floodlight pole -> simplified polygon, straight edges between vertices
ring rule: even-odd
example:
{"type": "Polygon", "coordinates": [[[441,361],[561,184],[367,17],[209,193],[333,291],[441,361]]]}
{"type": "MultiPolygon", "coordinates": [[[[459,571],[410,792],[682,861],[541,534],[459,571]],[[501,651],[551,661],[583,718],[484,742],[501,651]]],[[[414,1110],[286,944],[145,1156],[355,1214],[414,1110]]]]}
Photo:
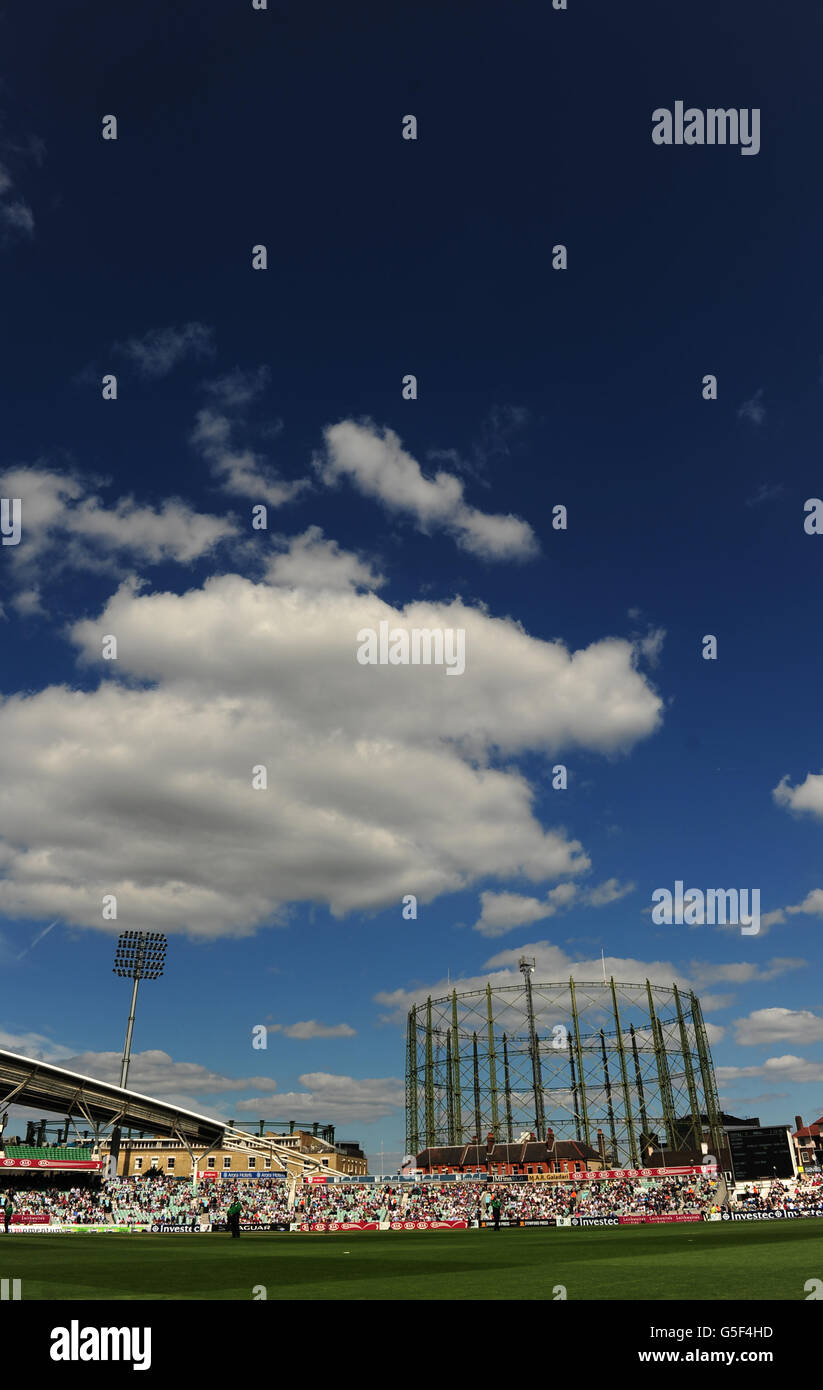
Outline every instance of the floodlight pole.
{"type": "Polygon", "coordinates": [[[541,1139],[545,1134],[545,1123],[539,1043],[535,1022],[531,978],[536,963],[534,959],[530,960],[524,956],[519,960],[519,969],[523,975],[526,993],[529,1034],[529,1048],[531,1057],[535,1110],[536,1138],[541,1139]]]}
{"type": "MultiPolygon", "coordinates": [[[[114,973],[133,980],[133,986],[124,1048],[121,1067],[120,1084],[121,1090],[126,1087],[131,1056],[131,1049],[139,983],[142,978],[156,979],[163,973],[167,939],[164,934],[129,931],[120,935],[116,950],[114,973]]],[[[109,1150],[109,1178],[116,1178],[121,1136],[121,1126],[119,1122],[113,1127],[109,1150]]]]}
{"type": "Polygon", "coordinates": [[[135,976],[134,980],[123,1056],[121,1068],[120,1087],[126,1088],[130,1059],[131,1047],[138,989],[140,976],[135,976]]]}

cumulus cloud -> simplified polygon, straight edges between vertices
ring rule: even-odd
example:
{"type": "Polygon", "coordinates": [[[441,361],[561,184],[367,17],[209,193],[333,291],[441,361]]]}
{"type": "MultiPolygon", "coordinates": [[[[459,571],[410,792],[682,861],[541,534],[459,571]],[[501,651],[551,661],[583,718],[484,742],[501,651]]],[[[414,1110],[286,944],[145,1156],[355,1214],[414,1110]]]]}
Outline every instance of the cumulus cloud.
{"type": "Polygon", "coordinates": [[[153,329],[140,338],[132,338],[122,343],[115,344],[115,349],[135,364],[142,376],[153,379],[168,375],[179,363],[187,358],[214,355],[213,328],[198,322],[190,322],[178,327],[173,326],[162,329],[153,329]]]}
{"type": "Polygon", "coordinates": [[[811,1061],[790,1054],[766,1059],[762,1064],[748,1067],[722,1066],[716,1068],[717,1079],[721,1084],[731,1080],[743,1077],[767,1077],[773,1080],[781,1080],[795,1083],[818,1082],[823,1081],[823,1062],[811,1061]]]}
{"type": "Polygon", "coordinates": [[[49,1037],[33,1031],[22,1033],[12,1033],[0,1027],[0,1048],[28,1058],[50,1062],[62,1066],[68,1058],[74,1055],[74,1049],[57,1043],[49,1037]]]}
{"type": "MultiPolygon", "coordinates": [[[[573,956],[549,941],[541,940],[498,952],[484,963],[481,973],[456,979],[452,976],[428,983],[422,982],[413,987],[382,991],[375,995],[375,1001],[385,1010],[381,1018],[386,1022],[403,1022],[412,1006],[426,999],[445,997],[455,990],[459,993],[484,990],[488,982],[494,987],[523,984],[518,962],[523,955],[535,961],[534,986],[539,990],[539,983],[567,981],[571,975],[577,982],[597,983],[603,980],[604,962],[600,956],[591,958],[573,956]]],[[[605,971],[607,979],[613,976],[616,982],[642,983],[648,978],[652,983],[670,987],[673,983],[686,990],[694,987],[692,979],[670,961],[643,961],[633,958],[605,956],[605,971]]],[[[557,1017],[562,1020],[565,1004],[559,999],[557,1017]]]]}
{"type": "Polygon", "coordinates": [[[584,893],[584,901],[589,905],[595,907],[607,905],[619,900],[633,891],[636,885],[632,882],[621,884],[617,878],[613,877],[584,893]]]}
{"type": "Polygon", "coordinates": [[[751,961],[720,963],[692,961],[690,971],[696,981],[696,988],[701,989],[706,984],[726,983],[739,985],[762,981],[770,981],[793,971],[807,968],[808,962],[801,958],[790,958],[774,957],[763,966],[751,961]]]}
{"type": "Polygon", "coordinates": [[[311,485],[307,478],[289,481],[282,479],[251,449],[238,449],[233,443],[232,435],[236,427],[228,416],[210,408],[206,408],[197,412],[195,425],[189,440],[210,464],[213,474],[225,491],[251,499],[255,502],[279,506],[296,498],[311,485]]]}
{"type": "Polygon", "coordinates": [[[659,663],[660,656],[667,631],[663,628],[649,629],[647,634],[639,638],[637,643],[639,651],[652,667],[656,667],[659,663]]]}
{"type": "Polygon", "coordinates": [[[775,910],[761,917],[761,933],[771,925],[785,923],[787,915],[793,916],[800,914],[819,917],[823,916],[823,889],[814,889],[809,892],[804,900],[800,903],[775,910]]]}
{"type": "Polygon", "coordinates": [[[734,1001],[734,995],[730,994],[718,994],[704,993],[701,989],[700,998],[702,1007],[705,1012],[728,1008],[734,1001]]]}
{"type": "Polygon", "coordinates": [[[495,892],[487,891],[480,894],[481,906],[481,916],[473,926],[474,930],[488,937],[496,937],[507,933],[515,928],[553,915],[558,908],[550,901],[551,894],[544,901],[512,892],[495,892]]]}
{"type": "Polygon", "coordinates": [[[771,792],[776,804],[796,813],[808,813],[823,820],[823,773],[815,774],[809,773],[804,782],[793,787],[790,783],[788,773],[771,792]]]}
{"type": "Polygon", "coordinates": [[[282,1032],[284,1036],[294,1039],[304,1040],[352,1037],[356,1035],[356,1030],[346,1023],[334,1025],[324,1024],[315,1020],[307,1020],[288,1025],[278,1024],[268,1025],[268,1032],[282,1032]]]}
{"type": "Polygon", "coordinates": [[[335,540],[325,538],[321,528],[313,524],[301,535],[280,539],[281,552],[267,563],[266,578],[270,584],[293,587],[305,590],[327,590],[365,589],[373,592],[385,584],[385,577],[374,571],[369,561],[341,548],[335,540]]]}
{"type": "Polygon", "coordinates": [[[37,587],[23,588],[11,599],[12,606],[21,618],[45,614],[40,591],[37,587]]]}
{"type": "Polygon", "coordinates": [[[441,469],[430,479],[424,475],[418,462],[403,449],[400,439],[390,428],[381,432],[370,422],[361,424],[345,420],[324,430],[325,451],[315,459],[315,469],[324,482],[333,486],[344,476],[363,494],[381,503],[387,510],[411,516],[424,533],[443,528],[453,535],[461,548],[489,560],[527,560],[538,552],[537,540],[529,524],[515,516],[483,513],[465,502],[462,481],[441,469]]]}
{"type": "MultiPolygon", "coordinates": [[[[215,1095],[252,1088],[269,1093],[276,1091],[276,1083],[271,1077],[259,1076],[231,1078],[197,1063],[176,1061],[163,1050],[148,1050],[141,1053],[134,1053],[130,1061],[128,1088],[150,1096],[178,1099],[181,1093],[188,1096],[201,1095],[215,1095]]],[[[88,1051],[73,1054],[60,1063],[67,1069],[119,1086],[122,1061],[121,1053],[102,1051],[88,1051]]]]}
{"type": "Polygon", "coordinates": [[[655,732],[662,703],[635,668],[630,644],[609,638],[572,654],[562,644],[531,639],[519,626],[463,604],[414,604],[397,611],[374,595],[278,588],[226,574],[184,594],[140,593],[136,584],[123,584],[96,619],[77,622],[70,631],[84,661],[101,668],[102,685],[84,692],[57,686],[0,702],[4,774],[0,787],[0,908],[6,915],[101,927],[101,896],[116,892],[122,918],[133,928],[241,935],[283,920],[288,903],[324,902],[334,914],[378,909],[412,892],[424,903],[488,877],[541,883],[575,876],[590,866],[584,848],[561,827],[544,828],[533,815],[533,788],[510,760],[517,753],[547,754],[562,746],[612,754],[655,732]],[[355,659],[357,631],[385,619],[393,625],[465,627],[471,666],[457,682],[435,667],[362,667],[355,659]],[[100,661],[103,634],[118,636],[118,662],[100,661]],[[267,767],[268,790],[253,789],[252,768],[267,767]]]}
{"type": "Polygon", "coordinates": [[[742,1045],[770,1044],[779,1041],[787,1041],[802,1044],[823,1040],[823,1017],[806,1010],[795,1010],[779,1007],[771,1007],[753,1011],[746,1017],[735,1020],[735,1041],[742,1045]]]}
{"type": "Polygon", "coordinates": [[[760,916],[760,935],[764,934],[771,926],[783,923],[785,920],[785,913],[781,908],[767,913],[760,916]]]}
{"type": "MultiPolygon", "coordinates": [[[[176,1060],[165,1051],[157,1049],[132,1054],[128,1084],[130,1089],[218,1119],[239,1116],[264,1117],[274,1101],[279,1112],[297,1120],[315,1121],[320,1115],[327,1123],[366,1123],[396,1113],[405,1103],[405,1090],[402,1078],[360,1079],[324,1072],[305,1073],[297,1077],[303,1091],[280,1092],[275,1079],[258,1075],[232,1077],[197,1063],[176,1060]],[[251,1091],[259,1093],[238,1098],[238,1093],[251,1091]]],[[[0,1047],[23,1056],[45,1061],[118,1086],[122,1059],[119,1053],[91,1050],[79,1053],[36,1033],[16,1034],[0,1030],[0,1047]]],[[[332,1029],[312,1023],[290,1025],[289,1037],[340,1037],[354,1035],[345,1023],[332,1029]],[[312,1033],[295,1030],[316,1028],[312,1033]]],[[[12,1123],[31,1114],[12,1108],[12,1123]]]]}
{"type": "MultiPolygon", "coordinates": [[[[323,1072],[300,1074],[298,1081],[306,1090],[277,1093],[277,1108],[288,1114],[289,1118],[313,1120],[321,1115],[326,1120],[337,1125],[349,1123],[367,1124],[395,1113],[405,1105],[405,1085],[403,1079],[394,1077],[360,1079],[323,1072]]],[[[250,1099],[237,1102],[233,1110],[239,1114],[259,1114],[259,1100],[250,1099]]]]}
{"type": "Polygon", "coordinates": [[[40,467],[22,466],[0,473],[0,495],[21,498],[22,536],[18,545],[5,551],[22,587],[15,601],[19,613],[41,612],[39,589],[31,577],[45,575],[51,578],[67,569],[122,574],[125,565],[137,562],[151,564],[172,561],[187,564],[213,551],[219,542],[238,533],[236,524],[229,518],[201,514],[179,499],[167,499],[158,507],[140,505],[133,497],[121,498],[107,506],[88,480],[40,467]]]}
{"type": "Polygon", "coordinates": [[[488,891],[481,893],[481,916],[473,926],[474,930],[487,937],[502,936],[517,927],[553,916],[560,910],[572,904],[594,907],[604,906],[618,900],[634,889],[635,884],[621,885],[615,877],[586,890],[573,882],[559,883],[541,900],[511,892],[496,892],[488,891]]]}
{"type": "Polygon", "coordinates": [[[809,892],[801,904],[786,907],[785,911],[791,915],[802,914],[817,916],[823,916],[823,889],[814,889],[809,892]]]}

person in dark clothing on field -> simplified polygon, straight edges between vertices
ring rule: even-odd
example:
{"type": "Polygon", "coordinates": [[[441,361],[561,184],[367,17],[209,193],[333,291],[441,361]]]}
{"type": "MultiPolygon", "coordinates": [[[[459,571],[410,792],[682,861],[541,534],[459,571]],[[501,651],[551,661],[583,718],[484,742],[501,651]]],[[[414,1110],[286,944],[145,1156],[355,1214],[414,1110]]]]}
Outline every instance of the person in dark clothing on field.
{"type": "Polygon", "coordinates": [[[229,1229],[231,1236],[239,1238],[240,1234],[240,1218],[242,1211],[242,1205],[236,1197],[234,1201],[227,1211],[227,1220],[229,1229]]]}
{"type": "Polygon", "coordinates": [[[4,1219],[4,1227],[5,1233],[9,1233],[9,1229],[10,1223],[15,1211],[13,1203],[10,1197],[7,1197],[5,1201],[3,1209],[4,1219]]]}
{"type": "Polygon", "coordinates": [[[494,1223],[494,1229],[499,1232],[500,1226],[500,1221],[501,1203],[499,1195],[495,1194],[492,1203],[492,1208],[494,1223]]]}

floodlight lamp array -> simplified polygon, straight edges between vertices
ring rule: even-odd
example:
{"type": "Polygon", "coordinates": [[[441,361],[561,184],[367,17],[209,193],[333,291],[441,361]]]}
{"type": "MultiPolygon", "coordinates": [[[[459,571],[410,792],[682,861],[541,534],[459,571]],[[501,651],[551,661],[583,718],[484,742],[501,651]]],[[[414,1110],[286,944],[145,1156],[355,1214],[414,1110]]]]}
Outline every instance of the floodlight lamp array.
{"type": "Polygon", "coordinates": [[[136,979],[157,979],[163,974],[167,945],[166,934],[153,932],[128,931],[120,934],[116,950],[113,972],[121,977],[136,979]]]}

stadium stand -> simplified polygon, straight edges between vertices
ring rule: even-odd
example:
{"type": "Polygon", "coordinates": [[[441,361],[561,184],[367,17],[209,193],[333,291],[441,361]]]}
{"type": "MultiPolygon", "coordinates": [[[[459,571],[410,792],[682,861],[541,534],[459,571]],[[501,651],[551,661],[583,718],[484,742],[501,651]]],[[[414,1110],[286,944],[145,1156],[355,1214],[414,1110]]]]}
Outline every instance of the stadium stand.
{"type": "MultiPolygon", "coordinates": [[[[67,1175],[62,1186],[50,1175],[37,1185],[27,1179],[8,1188],[20,1220],[46,1217],[52,1225],[101,1223],[188,1226],[224,1223],[228,1207],[238,1196],[245,1206],[244,1222],[318,1223],[464,1220],[470,1222],[490,1219],[493,1195],[501,1198],[501,1220],[512,1222],[574,1217],[714,1215],[729,1205],[721,1201],[717,1179],[701,1177],[673,1177],[633,1180],[622,1179],[541,1184],[518,1182],[399,1183],[395,1180],[375,1186],[356,1183],[302,1184],[293,1210],[289,1210],[287,1181],[281,1177],[203,1183],[195,1192],[186,1180],[162,1175],[104,1181],[90,1178],[83,1186],[67,1175]]],[[[745,1186],[735,1197],[734,1206],[742,1210],[816,1210],[823,1207],[823,1177],[745,1186]]]]}
{"type": "Polygon", "coordinates": [[[4,1149],[5,1157],[11,1158],[58,1162],[63,1161],[81,1161],[87,1159],[91,1159],[93,1150],[90,1146],[84,1147],[78,1146],[40,1146],[9,1144],[4,1149]]]}

